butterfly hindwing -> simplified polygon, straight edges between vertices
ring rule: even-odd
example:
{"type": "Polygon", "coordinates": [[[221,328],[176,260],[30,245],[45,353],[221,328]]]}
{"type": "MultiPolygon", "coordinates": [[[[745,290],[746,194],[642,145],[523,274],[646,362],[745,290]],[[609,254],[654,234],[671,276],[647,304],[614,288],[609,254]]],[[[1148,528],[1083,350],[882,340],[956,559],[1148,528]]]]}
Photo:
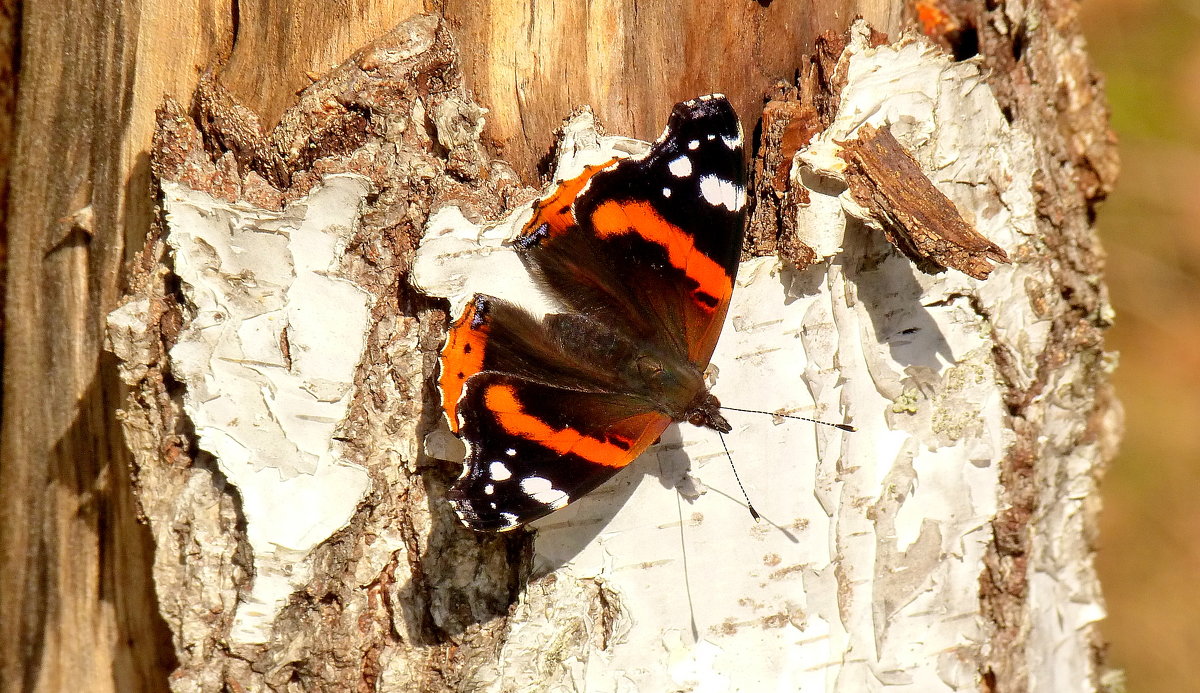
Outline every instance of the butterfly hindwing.
{"type": "Polygon", "coordinates": [[[466,383],[476,372],[491,371],[512,374],[544,382],[556,381],[570,387],[592,389],[603,385],[597,381],[597,374],[588,363],[570,359],[564,353],[547,324],[511,303],[483,294],[475,294],[468,303],[461,317],[452,324],[440,356],[439,388],[451,430],[459,434],[459,404],[466,383]]]}
{"type": "Polygon", "coordinates": [[[475,295],[451,328],[441,355],[440,387],[450,428],[466,441],[468,450],[462,475],[447,494],[464,524],[481,531],[505,531],[532,521],[587,493],[629,463],[660,435],[671,419],[655,409],[652,401],[636,395],[635,346],[603,323],[578,314],[554,314],[540,320],[506,301],[481,294],[475,295]]]}
{"type": "Polygon", "coordinates": [[[453,432],[460,433],[460,405],[466,384],[473,375],[483,372],[503,373],[540,383],[554,384],[566,390],[636,394],[643,386],[637,367],[637,344],[607,324],[585,315],[572,313],[547,315],[541,320],[505,300],[477,293],[468,303],[461,317],[452,324],[440,355],[439,387],[448,421],[453,432]]]}
{"type": "Polygon", "coordinates": [[[468,379],[460,406],[462,417],[461,433],[468,447],[462,475],[447,494],[455,511],[467,526],[482,531],[507,531],[548,514],[594,489],[642,453],[669,426],[670,418],[649,408],[646,402],[624,395],[570,390],[502,373],[481,372],[468,379]]]}

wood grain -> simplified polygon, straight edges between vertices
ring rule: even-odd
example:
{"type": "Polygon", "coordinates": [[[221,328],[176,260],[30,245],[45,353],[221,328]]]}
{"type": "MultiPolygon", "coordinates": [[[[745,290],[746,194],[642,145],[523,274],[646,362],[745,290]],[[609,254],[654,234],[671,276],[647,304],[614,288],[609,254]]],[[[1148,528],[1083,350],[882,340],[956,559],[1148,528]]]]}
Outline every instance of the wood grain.
{"type": "Polygon", "coordinates": [[[102,350],[104,317],[118,297],[127,237],[140,242],[152,220],[153,204],[146,153],[153,125],[153,107],[167,90],[189,94],[203,66],[229,30],[212,3],[155,4],[110,0],[81,6],[55,1],[23,4],[20,20],[19,97],[16,107],[8,213],[10,259],[7,303],[3,437],[0,443],[0,610],[5,614],[0,631],[0,688],[7,690],[163,691],[173,655],[149,579],[151,545],[132,501],[127,452],[115,418],[122,398],[112,364],[102,350]]]}
{"type": "Polygon", "coordinates": [[[343,61],[355,50],[384,34],[406,18],[426,10],[420,0],[242,0],[226,8],[236,11],[235,38],[226,64],[219,66],[220,81],[235,99],[256,113],[268,131],[274,126],[287,108],[295,104],[298,93],[316,78],[343,61]]]}
{"type": "Polygon", "coordinates": [[[747,124],[757,121],[766,91],[778,80],[792,80],[802,55],[810,49],[815,35],[825,29],[843,30],[860,8],[851,2],[809,3],[789,0],[763,4],[755,2],[712,3],[701,0],[677,0],[657,3],[585,2],[556,3],[554,14],[514,11],[510,3],[490,1],[488,12],[477,12],[478,2],[448,0],[443,11],[452,23],[458,25],[466,83],[492,112],[487,131],[499,151],[526,176],[551,143],[550,134],[564,115],[583,104],[590,104],[609,130],[647,139],[656,138],[671,103],[714,91],[726,93],[747,124]]]}
{"type": "Polygon", "coordinates": [[[17,0],[0,0],[0,334],[3,330],[7,258],[7,229],[6,216],[15,109],[16,91],[17,31],[17,0]]]}
{"type": "MultiPolygon", "coordinates": [[[[729,95],[744,120],[756,122],[766,91],[778,80],[793,80],[801,56],[808,52],[817,33],[827,30],[841,31],[860,13],[885,31],[899,28],[899,13],[878,2],[784,0],[714,4],[703,0],[674,0],[656,3],[575,0],[542,5],[496,0],[446,0],[425,3],[424,9],[441,15],[451,26],[459,43],[466,85],[489,111],[487,130],[495,154],[509,160],[527,180],[534,180],[537,162],[545,155],[564,116],[583,104],[591,104],[610,131],[655,139],[671,103],[718,90],[729,95]]],[[[267,131],[275,125],[313,73],[319,74],[420,7],[417,2],[387,3],[377,0],[331,3],[315,0],[296,2],[257,0],[241,3],[233,53],[218,75],[221,83],[240,102],[259,115],[267,131]]]]}

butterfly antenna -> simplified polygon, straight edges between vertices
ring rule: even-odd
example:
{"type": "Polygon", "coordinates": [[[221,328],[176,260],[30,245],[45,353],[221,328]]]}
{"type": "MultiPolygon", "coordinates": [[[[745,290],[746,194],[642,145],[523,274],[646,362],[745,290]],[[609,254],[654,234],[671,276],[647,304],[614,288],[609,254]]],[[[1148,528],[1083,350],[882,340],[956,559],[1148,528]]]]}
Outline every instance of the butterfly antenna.
{"type": "Polygon", "coordinates": [[[753,518],[756,522],[760,521],[761,517],[755,509],[750,501],[747,493],[740,479],[730,453],[727,447],[723,434],[718,431],[718,435],[720,439],[727,458],[729,459],[734,476],[746,500],[747,508],[753,518]]]}
{"type": "Polygon", "coordinates": [[[857,429],[852,425],[829,422],[806,417],[771,412],[760,410],[746,409],[724,406],[720,406],[720,409],[748,413],[754,413],[793,419],[834,427],[847,432],[856,432],[857,429]]]}

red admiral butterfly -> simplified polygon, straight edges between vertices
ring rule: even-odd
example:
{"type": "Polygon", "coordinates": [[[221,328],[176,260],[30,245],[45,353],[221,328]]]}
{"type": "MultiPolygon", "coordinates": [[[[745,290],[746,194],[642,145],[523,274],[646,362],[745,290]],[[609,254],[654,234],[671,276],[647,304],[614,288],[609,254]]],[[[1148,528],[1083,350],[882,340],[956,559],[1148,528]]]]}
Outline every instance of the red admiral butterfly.
{"type": "Polygon", "coordinates": [[[746,198],[742,132],[736,113],[722,94],[676,104],[663,134],[646,154],[589,167],[534,204],[534,214],[512,245],[540,287],[566,310],[540,319],[507,301],[477,293],[453,326],[441,354],[440,391],[451,428],[468,446],[463,473],[447,494],[455,511],[466,526],[479,531],[508,531],[551,513],[597,487],[651,446],[671,423],[685,421],[724,432],[731,430],[703,377],[718,340],[731,297],[744,231],[746,198]]]}

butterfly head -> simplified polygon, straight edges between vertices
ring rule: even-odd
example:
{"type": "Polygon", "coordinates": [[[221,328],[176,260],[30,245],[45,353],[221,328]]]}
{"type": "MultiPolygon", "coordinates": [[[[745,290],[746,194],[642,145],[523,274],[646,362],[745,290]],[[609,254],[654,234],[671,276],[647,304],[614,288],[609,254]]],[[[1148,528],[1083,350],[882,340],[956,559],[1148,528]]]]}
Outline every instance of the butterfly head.
{"type": "Polygon", "coordinates": [[[684,420],[698,427],[707,427],[722,433],[728,433],[732,430],[730,425],[720,412],[720,403],[716,397],[707,391],[702,390],[700,394],[684,414],[684,420]]]}

